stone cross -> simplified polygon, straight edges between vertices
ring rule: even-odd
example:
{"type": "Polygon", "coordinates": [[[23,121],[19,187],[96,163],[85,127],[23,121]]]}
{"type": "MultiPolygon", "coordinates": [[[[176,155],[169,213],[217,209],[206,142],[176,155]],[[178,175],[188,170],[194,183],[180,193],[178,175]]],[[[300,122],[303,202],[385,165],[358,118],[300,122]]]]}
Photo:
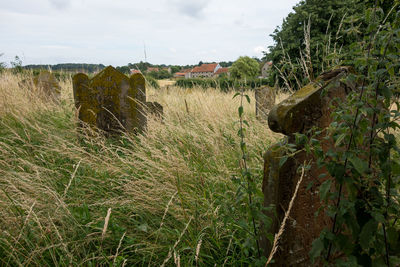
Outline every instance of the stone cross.
{"type": "Polygon", "coordinates": [[[146,99],[145,80],[143,76],[139,73],[133,75],[129,78],[111,66],[109,66],[103,70],[91,79],[85,74],[81,73],[77,74],[73,77],[73,86],[75,105],[79,113],[79,118],[82,122],[111,134],[117,134],[123,131],[138,133],[146,132],[147,120],[145,112],[146,99]]]}
{"type": "MultiPolygon", "coordinates": [[[[277,233],[295,189],[296,185],[300,178],[299,167],[305,162],[311,162],[311,169],[305,173],[287,223],[279,244],[279,249],[274,258],[276,266],[310,266],[309,255],[313,240],[317,238],[323,228],[332,226],[332,220],[322,209],[316,217],[317,212],[321,207],[320,198],[318,194],[319,186],[327,179],[333,179],[328,175],[323,179],[318,176],[327,171],[318,168],[312,155],[301,152],[289,157],[281,167],[280,160],[286,153],[282,145],[286,143],[294,143],[294,133],[305,133],[314,126],[324,130],[332,122],[331,115],[331,107],[337,105],[337,99],[344,100],[348,92],[355,87],[350,84],[346,84],[339,80],[349,73],[349,68],[342,67],[333,71],[327,76],[322,76],[315,82],[304,87],[285,100],[275,106],[269,113],[268,122],[271,130],[286,135],[285,139],[276,144],[271,146],[264,156],[264,173],[262,189],[264,196],[264,207],[270,207],[272,203],[273,210],[265,213],[273,220],[270,229],[262,229],[261,241],[264,252],[268,256],[271,249],[271,244],[265,237],[266,233],[277,233]],[[308,191],[307,189],[312,181],[312,186],[308,191]]],[[[324,139],[325,135],[317,137],[321,142],[323,150],[326,151],[334,145],[330,139],[324,139]]]]}

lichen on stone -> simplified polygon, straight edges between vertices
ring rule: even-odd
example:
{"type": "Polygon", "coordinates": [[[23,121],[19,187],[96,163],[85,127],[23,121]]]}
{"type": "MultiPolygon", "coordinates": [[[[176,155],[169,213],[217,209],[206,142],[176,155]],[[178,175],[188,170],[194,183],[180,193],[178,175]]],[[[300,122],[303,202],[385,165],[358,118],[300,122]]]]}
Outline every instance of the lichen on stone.
{"type": "Polygon", "coordinates": [[[74,76],[73,80],[74,96],[76,107],[79,111],[79,119],[88,124],[110,133],[115,133],[124,130],[131,132],[142,132],[146,127],[146,121],[139,112],[141,102],[146,100],[144,77],[140,74],[133,79],[126,76],[111,66],[109,66],[103,70],[91,79],[86,75],[81,73],[74,76]]]}

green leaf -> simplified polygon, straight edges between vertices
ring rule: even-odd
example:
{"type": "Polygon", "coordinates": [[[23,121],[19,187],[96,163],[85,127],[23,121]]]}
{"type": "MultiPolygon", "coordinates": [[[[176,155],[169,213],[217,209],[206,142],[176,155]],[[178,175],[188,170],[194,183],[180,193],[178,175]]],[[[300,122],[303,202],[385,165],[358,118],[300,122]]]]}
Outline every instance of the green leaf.
{"type": "Polygon", "coordinates": [[[329,191],[331,186],[332,180],[329,179],[327,180],[323,183],[321,184],[320,189],[320,199],[322,200],[326,199],[326,197],[329,191]]]}
{"type": "Polygon", "coordinates": [[[314,259],[320,256],[322,251],[323,251],[324,247],[323,241],[319,238],[318,238],[314,240],[312,244],[312,250],[311,248],[310,255],[311,259],[314,259]]]}
{"type": "Polygon", "coordinates": [[[236,92],[238,93],[235,93],[232,99],[233,99],[240,95],[240,92],[236,92]]]}
{"type": "Polygon", "coordinates": [[[388,70],[389,74],[392,76],[396,75],[395,74],[395,71],[393,66],[391,66],[388,70]]]}
{"type": "Polygon", "coordinates": [[[285,156],[281,157],[279,164],[280,168],[281,167],[284,165],[288,158],[288,156],[285,156]]]}
{"type": "Polygon", "coordinates": [[[396,245],[398,241],[399,236],[399,232],[393,227],[389,227],[387,230],[387,235],[388,241],[392,246],[396,246],[396,245]]]}
{"type": "Polygon", "coordinates": [[[344,133],[340,135],[339,136],[336,141],[335,143],[335,147],[337,147],[341,144],[343,140],[347,135],[348,134],[344,133]]]}
{"type": "Polygon", "coordinates": [[[369,245],[377,229],[378,223],[373,219],[372,219],[368,221],[363,227],[360,234],[360,244],[363,250],[367,250],[369,247],[369,245]]]}
{"type": "Polygon", "coordinates": [[[245,95],[245,96],[247,100],[249,104],[250,102],[250,97],[247,95],[245,95]]]}
{"type": "Polygon", "coordinates": [[[358,173],[362,175],[363,174],[365,173],[368,168],[367,163],[359,158],[354,156],[350,157],[349,156],[349,160],[352,164],[358,173]]]}
{"type": "Polygon", "coordinates": [[[244,111],[243,106],[240,106],[238,109],[239,117],[242,117],[244,111]]]}
{"type": "Polygon", "coordinates": [[[312,187],[314,183],[314,181],[311,181],[307,186],[306,191],[310,190],[312,187]]]}

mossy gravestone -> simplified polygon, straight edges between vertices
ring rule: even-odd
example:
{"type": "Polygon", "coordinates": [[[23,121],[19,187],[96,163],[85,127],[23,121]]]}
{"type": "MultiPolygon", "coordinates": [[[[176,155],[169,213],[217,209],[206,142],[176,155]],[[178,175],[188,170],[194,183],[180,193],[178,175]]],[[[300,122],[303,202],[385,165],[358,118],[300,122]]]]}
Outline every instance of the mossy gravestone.
{"type": "Polygon", "coordinates": [[[163,118],[163,106],[157,102],[146,102],[146,113],[154,115],[157,119],[162,120],[163,118]]]}
{"type": "Polygon", "coordinates": [[[91,79],[86,75],[82,73],[76,74],[73,78],[73,86],[75,105],[79,112],[79,119],[83,122],[102,130],[110,134],[117,134],[123,131],[138,133],[146,132],[147,122],[146,116],[144,111],[146,103],[145,78],[140,74],[134,74],[129,78],[114,68],[110,66],[103,70],[91,79]]]}
{"type": "Polygon", "coordinates": [[[38,76],[34,77],[33,82],[36,88],[39,89],[44,96],[49,98],[57,102],[60,101],[61,92],[61,88],[57,80],[53,74],[48,71],[41,71],[38,76]]]}
{"type": "MultiPolygon", "coordinates": [[[[323,169],[319,169],[312,155],[301,152],[289,157],[281,167],[280,162],[285,155],[284,144],[289,143],[295,144],[295,133],[305,133],[314,126],[324,130],[332,122],[331,113],[331,107],[337,105],[337,100],[343,101],[348,93],[354,86],[339,81],[349,72],[348,68],[342,67],[319,78],[316,83],[312,83],[304,87],[285,100],[275,106],[269,113],[268,122],[271,130],[286,135],[285,139],[271,146],[264,156],[264,176],[263,180],[264,206],[269,208],[272,204],[273,209],[266,213],[272,220],[272,225],[267,229],[262,229],[262,246],[266,255],[270,254],[271,244],[265,237],[267,233],[277,233],[301,175],[298,169],[305,162],[311,162],[311,169],[305,173],[283,234],[279,242],[279,249],[274,258],[276,266],[311,266],[309,255],[313,240],[319,236],[322,229],[331,227],[332,220],[323,209],[317,212],[321,207],[320,198],[318,194],[319,186],[327,179],[334,179],[328,175],[324,178],[318,177],[323,173],[328,173],[323,169]],[[307,189],[310,184],[311,188],[307,189]]],[[[325,152],[334,145],[331,138],[325,139],[326,135],[321,134],[318,138],[321,142],[322,147],[325,152]]]]}
{"type": "Polygon", "coordinates": [[[262,86],[264,87],[257,88],[255,89],[256,115],[257,119],[262,120],[267,120],[269,112],[275,104],[275,88],[274,88],[267,86],[262,86]]]}

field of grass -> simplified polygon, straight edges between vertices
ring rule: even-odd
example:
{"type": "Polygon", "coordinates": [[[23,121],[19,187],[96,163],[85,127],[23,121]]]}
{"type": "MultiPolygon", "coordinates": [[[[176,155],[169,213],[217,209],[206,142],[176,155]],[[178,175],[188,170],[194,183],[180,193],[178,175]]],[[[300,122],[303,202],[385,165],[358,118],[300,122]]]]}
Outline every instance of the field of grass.
{"type": "MultiPolygon", "coordinates": [[[[239,128],[237,111],[239,98],[232,99],[233,93],[223,93],[216,90],[191,89],[184,90],[171,86],[167,89],[156,90],[149,88],[147,94],[148,101],[157,101],[164,106],[165,117],[163,122],[149,117],[148,132],[146,136],[125,135],[119,139],[106,139],[93,133],[89,136],[78,136],[76,112],[73,104],[71,78],[62,83],[62,100],[60,105],[42,98],[29,87],[19,86],[19,81],[27,77],[3,73],[0,79],[0,266],[96,266],[100,265],[129,266],[218,266],[247,265],[248,253],[243,247],[245,242],[240,222],[246,219],[247,214],[233,207],[246,204],[235,201],[238,184],[233,182],[232,176],[240,176],[239,160],[241,155],[237,133],[239,128]]],[[[261,189],[262,175],[262,154],[279,136],[269,130],[267,124],[256,120],[253,93],[248,91],[252,102],[244,105],[245,115],[250,125],[246,132],[250,168],[261,189]]]]}

